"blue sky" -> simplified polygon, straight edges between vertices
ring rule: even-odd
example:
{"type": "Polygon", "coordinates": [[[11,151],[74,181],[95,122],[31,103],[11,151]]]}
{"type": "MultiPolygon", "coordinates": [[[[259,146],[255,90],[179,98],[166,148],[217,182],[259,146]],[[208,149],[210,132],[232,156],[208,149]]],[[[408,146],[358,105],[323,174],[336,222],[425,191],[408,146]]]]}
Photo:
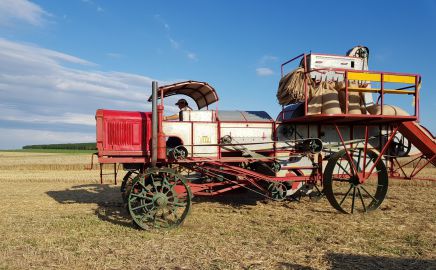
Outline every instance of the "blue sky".
{"type": "MultiPolygon", "coordinates": [[[[421,122],[434,133],[436,129],[435,111],[436,67],[436,1],[366,1],[353,4],[349,1],[141,1],[72,0],[68,1],[50,1],[0,0],[0,149],[17,148],[27,144],[94,141],[94,113],[97,108],[132,110],[150,110],[146,100],[150,92],[150,82],[157,79],[161,84],[185,80],[206,81],[216,88],[220,97],[219,109],[265,110],[274,118],[280,109],[275,97],[280,74],[280,64],[290,58],[303,52],[342,54],[355,45],[364,45],[370,48],[370,69],[421,74],[424,80],[421,95],[421,122]]],[[[174,110],[173,106],[167,106],[168,111],[174,110]]]]}

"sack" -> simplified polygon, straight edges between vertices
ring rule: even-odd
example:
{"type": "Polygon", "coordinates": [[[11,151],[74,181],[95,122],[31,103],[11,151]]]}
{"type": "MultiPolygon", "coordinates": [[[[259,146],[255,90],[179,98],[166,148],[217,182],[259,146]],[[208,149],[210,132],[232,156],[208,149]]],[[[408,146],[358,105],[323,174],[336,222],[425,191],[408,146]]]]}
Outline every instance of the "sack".
{"type": "MultiPolygon", "coordinates": [[[[383,115],[400,116],[409,116],[409,114],[407,112],[400,108],[396,106],[388,105],[383,105],[383,115]]],[[[381,105],[375,104],[367,107],[368,112],[372,115],[381,115],[381,105]]]]}
{"type": "Polygon", "coordinates": [[[324,91],[323,89],[322,100],[322,113],[325,114],[341,114],[341,107],[340,107],[338,91],[335,88],[335,83],[333,82],[322,82],[321,85],[323,85],[324,91]]]}
{"type": "Polygon", "coordinates": [[[308,110],[307,114],[310,115],[317,114],[321,114],[322,111],[323,99],[322,100],[324,89],[322,83],[319,84],[319,85],[310,92],[310,95],[308,103],[308,110]]]}
{"type": "MultiPolygon", "coordinates": [[[[363,99],[361,93],[357,92],[353,92],[349,91],[348,94],[348,114],[366,114],[366,111],[363,99]]],[[[341,109],[342,113],[346,113],[346,102],[347,104],[345,89],[345,82],[341,81],[340,82],[336,82],[335,87],[339,93],[339,97],[341,109]]],[[[355,88],[359,87],[356,83],[350,82],[349,87],[350,88],[355,88]]]]}

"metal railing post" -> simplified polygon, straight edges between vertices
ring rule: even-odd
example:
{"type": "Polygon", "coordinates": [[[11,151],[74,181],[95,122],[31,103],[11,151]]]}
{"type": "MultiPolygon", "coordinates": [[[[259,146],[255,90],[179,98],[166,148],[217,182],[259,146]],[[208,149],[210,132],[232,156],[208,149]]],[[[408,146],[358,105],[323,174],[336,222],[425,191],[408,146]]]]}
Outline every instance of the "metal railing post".
{"type": "Polygon", "coordinates": [[[153,81],[152,84],[152,138],[151,159],[151,165],[152,167],[156,167],[157,161],[157,143],[158,127],[158,123],[157,102],[157,93],[158,85],[157,81],[153,81]]]}

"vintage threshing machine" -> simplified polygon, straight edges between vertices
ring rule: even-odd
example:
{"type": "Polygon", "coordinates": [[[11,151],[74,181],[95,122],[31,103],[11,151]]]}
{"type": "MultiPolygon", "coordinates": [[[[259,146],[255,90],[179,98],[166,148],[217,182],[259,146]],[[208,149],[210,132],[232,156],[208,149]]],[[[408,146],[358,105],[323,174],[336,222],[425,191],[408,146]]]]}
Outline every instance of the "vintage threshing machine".
{"type": "Polygon", "coordinates": [[[275,120],[263,111],[225,111],[208,108],[219,100],[214,88],[205,82],[187,81],[159,87],[153,81],[151,98],[153,112],[138,112],[105,110],[99,109],[96,114],[98,158],[100,163],[120,163],[127,172],[121,185],[122,197],[134,222],[143,229],[154,227],[170,227],[180,225],[189,213],[193,196],[211,196],[238,189],[245,188],[273,200],[297,199],[304,194],[313,197],[325,196],[333,207],[342,213],[367,212],[378,209],[387,194],[389,173],[386,163],[389,158],[404,154],[406,146],[400,131],[421,150],[428,163],[435,163],[435,142],[433,137],[414,122],[419,118],[419,99],[420,75],[412,74],[368,71],[367,57],[369,52],[366,47],[356,47],[346,56],[323,55],[311,53],[299,55],[282,65],[282,78],[278,95],[282,110],[275,120]],[[174,95],[186,95],[196,103],[198,110],[180,112],[180,121],[164,121],[163,99],[174,95]],[[386,100],[398,101],[387,96],[401,96],[408,97],[415,102],[410,113],[394,106],[386,105],[386,100]],[[297,79],[290,73],[284,77],[284,67],[300,59],[298,67],[299,85],[296,89],[289,85],[297,79]],[[287,98],[286,89],[300,93],[298,97],[287,98]],[[432,141],[422,145],[417,145],[424,140],[432,141]]]}

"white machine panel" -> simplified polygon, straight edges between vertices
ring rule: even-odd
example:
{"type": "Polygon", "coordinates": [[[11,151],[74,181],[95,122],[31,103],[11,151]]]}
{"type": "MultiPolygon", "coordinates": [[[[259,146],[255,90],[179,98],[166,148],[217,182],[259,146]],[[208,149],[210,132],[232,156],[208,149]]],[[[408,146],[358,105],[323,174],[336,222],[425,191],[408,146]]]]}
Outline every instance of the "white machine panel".
{"type": "MultiPolygon", "coordinates": [[[[183,144],[186,145],[191,145],[191,139],[192,137],[191,130],[192,132],[191,123],[187,122],[171,121],[164,121],[163,124],[163,131],[167,137],[177,137],[181,139],[183,144]]],[[[191,155],[192,151],[191,147],[187,147],[189,154],[190,152],[191,155]]]]}
{"type": "Polygon", "coordinates": [[[265,142],[265,144],[257,144],[247,145],[246,148],[250,150],[272,149],[273,145],[272,143],[267,143],[272,141],[273,137],[273,123],[233,123],[225,122],[227,123],[221,123],[220,137],[227,135],[232,137],[236,143],[260,143],[265,142]]]}
{"type": "Polygon", "coordinates": [[[204,111],[182,111],[182,117],[183,121],[187,121],[204,122],[215,122],[216,118],[215,115],[215,111],[210,110],[204,111]]]}
{"type": "Polygon", "coordinates": [[[218,157],[218,146],[210,146],[210,144],[217,144],[218,140],[217,135],[217,123],[197,123],[193,122],[193,142],[194,146],[193,149],[194,157],[218,157]],[[200,146],[204,144],[207,146],[200,146]]]}
{"type": "Polygon", "coordinates": [[[164,121],[163,124],[163,131],[167,137],[177,137],[181,139],[183,144],[188,149],[189,156],[194,157],[218,157],[218,146],[210,146],[210,144],[217,144],[218,140],[217,131],[217,123],[186,122],[172,121],[164,121]],[[200,146],[205,145],[207,146],[200,146]]]}
{"type": "MultiPolygon", "coordinates": [[[[325,69],[332,68],[354,70],[363,70],[364,66],[363,59],[354,57],[342,56],[330,55],[312,54],[307,55],[307,61],[309,70],[318,69],[325,69]]],[[[317,80],[343,80],[344,76],[341,74],[333,71],[321,70],[323,71],[315,71],[310,73],[312,78],[314,78],[317,80]]]]}

